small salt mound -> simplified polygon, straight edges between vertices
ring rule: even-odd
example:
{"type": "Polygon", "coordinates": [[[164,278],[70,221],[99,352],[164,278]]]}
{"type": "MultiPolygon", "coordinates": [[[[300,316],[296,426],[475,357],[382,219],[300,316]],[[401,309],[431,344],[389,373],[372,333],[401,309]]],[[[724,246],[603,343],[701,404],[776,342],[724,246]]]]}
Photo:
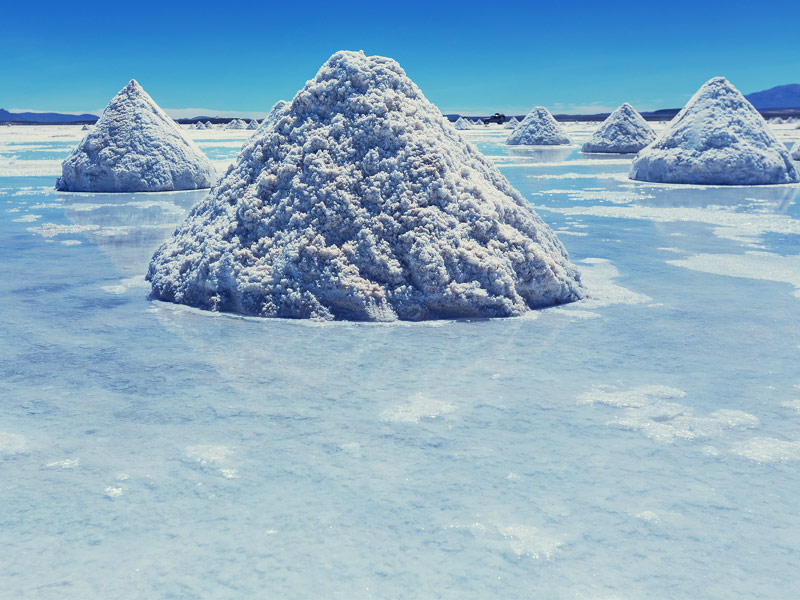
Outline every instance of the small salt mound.
{"type": "Polygon", "coordinates": [[[506,129],[514,129],[519,125],[519,121],[515,118],[517,117],[512,117],[510,120],[505,123],[503,127],[506,129]]]}
{"type": "Polygon", "coordinates": [[[258,122],[254,119],[251,119],[247,125],[246,129],[251,130],[257,130],[259,126],[258,122]]]}
{"type": "Polygon", "coordinates": [[[534,308],[578,300],[585,295],[578,274],[557,237],[490,161],[464,140],[427,99],[394,60],[352,52],[338,52],[330,58],[290,103],[250,138],[226,175],[152,258],[147,276],[155,298],[207,309],[267,317],[373,320],[516,316],[534,308]]]}
{"type": "Polygon", "coordinates": [[[225,129],[232,130],[239,130],[244,129],[248,126],[243,120],[239,119],[234,119],[228,123],[225,127],[225,129]]]}
{"type": "Polygon", "coordinates": [[[81,129],[81,131],[89,131],[90,129],[88,125],[83,125],[81,129]]]}
{"type": "Polygon", "coordinates": [[[590,139],[585,142],[582,148],[582,152],[595,153],[635,153],[653,142],[656,136],[653,130],[639,113],[629,103],[625,103],[612,112],[590,139]]]}
{"type": "Polygon", "coordinates": [[[641,150],[633,162],[629,177],[636,180],[655,182],[718,185],[755,185],[793,183],[800,179],[787,149],[777,139],[763,118],[738,90],[723,77],[715,77],[702,86],[654,143],[641,150]]]}
{"type": "Polygon", "coordinates": [[[570,144],[570,141],[556,120],[545,107],[534,107],[507,139],[505,144],[512,145],[563,145],[570,144]]]}
{"type": "Polygon", "coordinates": [[[794,160],[799,161],[800,161],[800,141],[796,143],[795,144],[791,151],[791,155],[794,160]]]}
{"type": "Polygon", "coordinates": [[[62,176],[56,181],[56,189],[64,191],[101,192],[140,192],[200,189],[210,187],[216,177],[213,166],[204,154],[160,108],[134,79],[110,101],[95,126],[62,164],[62,176]]]}
{"type": "Polygon", "coordinates": [[[474,125],[477,127],[484,126],[484,122],[480,119],[476,119],[478,120],[474,121],[474,125]]]}
{"type": "Polygon", "coordinates": [[[214,129],[214,126],[212,122],[211,121],[207,121],[205,124],[205,129],[214,129]]]}
{"type": "Polygon", "coordinates": [[[470,123],[466,118],[460,117],[454,122],[454,127],[458,130],[467,130],[472,128],[470,123]]]}

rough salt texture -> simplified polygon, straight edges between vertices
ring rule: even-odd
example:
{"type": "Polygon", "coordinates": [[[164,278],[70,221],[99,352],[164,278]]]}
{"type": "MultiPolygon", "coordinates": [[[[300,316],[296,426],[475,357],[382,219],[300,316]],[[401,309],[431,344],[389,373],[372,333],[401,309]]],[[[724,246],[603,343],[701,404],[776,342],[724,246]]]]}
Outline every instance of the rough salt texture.
{"type": "Polygon", "coordinates": [[[532,308],[579,300],[584,294],[578,274],[556,236],[494,166],[446,122],[394,60],[351,52],[340,52],[333,55],[285,108],[247,142],[238,158],[207,198],[197,205],[172,238],[155,253],[147,273],[155,298],[207,309],[270,317],[377,320],[516,316],[532,308]]]}
{"type": "Polygon", "coordinates": [[[205,155],[159,107],[134,79],[111,100],[94,127],[62,164],[62,175],[56,182],[56,189],[67,191],[96,192],[135,192],[189,190],[210,187],[216,178],[215,170],[205,155]]]}
{"type": "Polygon", "coordinates": [[[791,151],[791,155],[794,160],[799,161],[800,161],[800,142],[796,142],[791,151]]]}
{"type": "Polygon", "coordinates": [[[790,183],[797,182],[800,178],[788,150],[777,139],[763,118],[735,87],[722,77],[715,77],[702,86],[654,143],[640,151],[634,161],[629,175],[631,179],[654,182],[721,185],[757,185],[790,183]]]}
{"type": "Polygon", "coordinates": [[[625,103],[612,112],[590,139],[585,142],[582,148],[582,152],[597,153],[635,153],[653,142],[656,137],[655,132],[638,112],[629,103],[625,103]]]}
{"type": "Polygon", "coordinates": [[[506,140],[506,144],[511,145],[563,145],[570,144],[570,141],[558,123],[545,107],[535,107],[514,130],[506,140]]]}
{"type": "Polygon", "coordinates": [[[519,125],[519,121],[515,118],[517,117],[512,117],[510,120],[505,123],[503,127],[506,129],[514,129],[519,125]]]}
{"type": "Polygon", "coordinates": [[[468,120],[463,117],[459,117],[454,123],[454,127],[458,130],[467,130],[472,128],[472,126],[468,120]]]}

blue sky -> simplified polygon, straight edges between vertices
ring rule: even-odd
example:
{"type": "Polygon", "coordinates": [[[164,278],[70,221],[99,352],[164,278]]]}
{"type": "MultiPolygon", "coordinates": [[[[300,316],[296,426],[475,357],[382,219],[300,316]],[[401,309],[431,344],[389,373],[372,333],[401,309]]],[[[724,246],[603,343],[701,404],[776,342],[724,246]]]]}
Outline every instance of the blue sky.
{"type": "Polygon", "coordinates": [[[7,109],[75,112],[98,111],[131,78],[136,78],[162,107],[217,114],[263,115],[277,99],[289,99],[334,51],[347,48],[396,58],[427,96],[444,111],[478,115],[490,112],[523,113],[537,104],[558,112],[602,112],[628,101],[641,110],[681,106],[706,79],[723,74],[745,93],[787,83],[800,83],[800,53],[797,24],[800,20],[800,2],[779,0],[768,3],[702,2],[531,2],[280,2],[118,2],[51,3],[6,3],[0,14],[0,106],[7,109]]]}

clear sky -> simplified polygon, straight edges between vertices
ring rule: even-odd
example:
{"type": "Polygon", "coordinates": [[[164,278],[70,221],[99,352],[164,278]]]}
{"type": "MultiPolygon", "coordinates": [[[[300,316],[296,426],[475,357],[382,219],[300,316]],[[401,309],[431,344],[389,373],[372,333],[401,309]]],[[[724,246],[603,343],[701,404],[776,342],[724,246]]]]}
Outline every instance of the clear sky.
{"type": "Polygon", "coordinates": [[[446,2],[426,1],[316,2],[312,1],[254,2],[153,1],[5,2],[0,12],[0,107],[12,110],[96,112],[131,78],[136,78],[164,109],[188,109],[187,113],[171,112],[175,117],[202,114],[261,116],[279,99],[289,99],[335,50],[346,49],[394,57],[424,92],[445,113],[485,114],[490,112],[523,113],[535,105],[545,105],[555,112],[602,112],[628,101],[641,110],[680,106],[711,76],[724,75],[745,94],[786,83],[800,83],[800,0],[747,1],[587,2],[446,2]]]}

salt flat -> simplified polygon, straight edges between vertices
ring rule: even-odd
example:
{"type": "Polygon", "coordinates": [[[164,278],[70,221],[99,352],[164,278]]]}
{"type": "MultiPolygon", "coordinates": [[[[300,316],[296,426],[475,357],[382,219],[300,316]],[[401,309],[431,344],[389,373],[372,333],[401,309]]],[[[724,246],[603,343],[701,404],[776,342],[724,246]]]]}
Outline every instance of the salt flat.
{"type": "MultiPolygon", "coordinates": [[[[627,180],[631,157],[593,160],[578,151],[599,123],[566,123],[573,147],[516,153],[503,144],[509,132],[496,126],[464,131],[557,232],[585,279],[587,300],[510,319],[375,324],[244,318],[150,301],[144,275],[153,253],[205,191],[146,194],[70,194],[52,189],[62,160],[83,135],[78,126],[0,127],[0,392],[4,409],[0,415],[0,542],[5,548],[0,587],[11,598],[118,597],[475,598],[698,598],[790,598],[800,584],[800,450],[800,277],[800,186],[727,187],[659,185],[627,180]]],[[[251,132],[231,130],[187,130],[223,174],[251,132]]],[[[771,125],[787,146],[800,138],[795,125],[771,125]]]]}

